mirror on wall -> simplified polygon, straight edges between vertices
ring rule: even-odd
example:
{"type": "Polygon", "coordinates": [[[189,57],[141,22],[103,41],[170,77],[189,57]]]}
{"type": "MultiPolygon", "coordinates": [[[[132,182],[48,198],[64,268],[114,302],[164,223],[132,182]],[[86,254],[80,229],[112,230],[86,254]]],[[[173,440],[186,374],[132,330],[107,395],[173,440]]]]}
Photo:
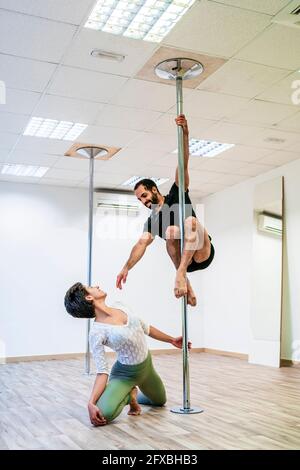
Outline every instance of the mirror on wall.
{"type": "Polygon", "coordinates": [[[283,234],[283,177],[279,177],[255,186],[254,194],[253,235],[252,290],[250,316],[250,337],[249,362],[269,366],[280,367],[281,320],[282,310],[282,268],[283,234]]]}

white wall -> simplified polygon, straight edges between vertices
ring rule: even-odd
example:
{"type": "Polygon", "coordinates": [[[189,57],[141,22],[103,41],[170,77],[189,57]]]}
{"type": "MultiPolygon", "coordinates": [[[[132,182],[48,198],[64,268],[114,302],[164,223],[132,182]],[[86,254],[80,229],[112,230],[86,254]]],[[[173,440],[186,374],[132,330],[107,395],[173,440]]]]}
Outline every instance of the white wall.
{"type": "MultiPolygon", "coordinates": [[[[73,319],[64,311],[63,300],[66,289],[76,281],[86,282],[87,226],[88,195],[86,190],[26,184],[17,184],[2,182],[0,186],[0,257],[1,261],[0,278],[1,291],[0,308],[0,353],[6,357],[85,352],[85,342],[86,320],[73,319]]],[[[180,302],[173,297],[174,270],[165,252],[164,242],[157,240],[150,246],[143,259],[129,274],[125,289],[121,292],[115,289],[116,276],[127,258],[134,239],[112,240],[101,240],[101,222],[97,216],[95,223],[94,280],[105,288],[109,294],[108,303],[118,299],[130,305],[134,313],[139,315],[159,328],[174,335],[181,334],[180,302]]],[[[190,315],[190,336],[195,347],[202,347],[201,312],[201,301],[200,308],[194,309],[190,315]]],[[[149,343],[151,348],[161,348],[170,346],[150,339],[149,343]]],[[[199,292],[200,276],[192,275],[195,290],[199,292]]]]}
{"type": "Polygon", "coordinates": [[[251,280],[253,222],[253,193],[255,185],[280,175],[284,175],[285,195],[285,209],[286,231],[284,269],[284,292],[282,330],[282,358],[300,360],[300,299],[299,295],[300,287],[300,246],[299,242],[300,230],[300,159],[281,167],[215,194],[206,198],[202,201],[205,206],[205,222],[216,246],[216,256],[213,269],[207,271],[203,279],[202,292],[205,297],[204,314],[204,347],[244,353],[249,353],[251,280]]]}

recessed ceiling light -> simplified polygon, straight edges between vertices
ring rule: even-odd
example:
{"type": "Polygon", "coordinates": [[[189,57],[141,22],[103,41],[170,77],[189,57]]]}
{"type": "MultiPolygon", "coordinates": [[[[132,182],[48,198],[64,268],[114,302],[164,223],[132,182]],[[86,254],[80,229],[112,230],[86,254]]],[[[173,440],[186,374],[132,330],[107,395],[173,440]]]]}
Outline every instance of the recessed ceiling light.
{"type": "MultiPolygon", "coordinates": [[[[197,139],[190,139],[189,144],[189,151],[191,156],[213,157],[235,146],[235,144],[220,143],[213,141],[209,141],[197,139]]],[[[178,148],[172,152],[174,153],[178,153],[178,148]]]]}
{"type": "Polygon", "coordinates": [[[70,121],[61,121],[50,119],[46,119],[38,117],[32,117],[29,122],[23,134],[23,135],[28,136],[42,137],[47,138],[63,140],[68,140],[72,141],[76,139],[88,126],[85,124],[69,122],[70,121]]]}
{"type": "Polygon", "coordinates": [[[124,36],[136,39],[141,39],[152,42],[160,42],[169,32],[195,1],[196,0],[98,0],[87,21],[85,27],[110,33],[124,36]]]}
{"type": "Polygon", "coordinates": [[[123,183],[122,182],[122,186],[125,186],[134,187],[137,182],[143,179],[147,178],[153,180],[156,184],[157,186],[161,185],[169,180],[168,178],[149,177],[141,176],[134,176],[130,178],[123,183]]]}
{"type": "Polygon", "coordinates": [[[5,164],[2,169],[1,173],[4,174],[18,176],[41,177],[45,175],[45,174],[49,169],[49,167],[42,167],[29,165],[15,164],[5,164]]]}

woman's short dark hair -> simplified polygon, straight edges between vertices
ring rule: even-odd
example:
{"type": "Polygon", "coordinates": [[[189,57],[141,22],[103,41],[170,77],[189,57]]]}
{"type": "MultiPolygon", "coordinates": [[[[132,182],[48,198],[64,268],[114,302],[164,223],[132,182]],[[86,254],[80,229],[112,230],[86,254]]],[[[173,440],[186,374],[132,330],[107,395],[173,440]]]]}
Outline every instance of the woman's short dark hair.
{"type": "Polygon", "coordinates": [[[146,189],[151,191],[154,186],[158,191],[158,188],[156,184],[153,180],[146,178],[140,180],[135,184],[134,191],[141,185],[143,185],[146,189]]]}
{"type": "Polygon", "coordinates": [[[64,302],[65,307],[68,313],[74,317],[79,318],[91,318],[95,317],[95,312],[93,303],[85,298],[88,294],[87,290],[82,283],[78,282],[73,285],[73,286],[69,288],[65,295],[64,302]]]}

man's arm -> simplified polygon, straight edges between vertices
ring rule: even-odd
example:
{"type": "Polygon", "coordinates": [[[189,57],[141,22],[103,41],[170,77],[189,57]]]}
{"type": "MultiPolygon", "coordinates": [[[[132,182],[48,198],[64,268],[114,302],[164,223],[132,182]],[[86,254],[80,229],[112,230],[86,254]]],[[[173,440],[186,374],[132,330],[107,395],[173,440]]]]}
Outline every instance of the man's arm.
{"type": "Polygon", "coordinates": [[[152,243],[154,239],[150,232],[144,232],[142,236],[134,246],[127,261],[124,266],[122,270],[117,277],[116,286],[117,288],[122,289],[122,282],[125,283],[127,278],[128,272],[143,256],[148,246],[152,243]]]}
{"type": "Polygon", "coordinates": [[[106,425],[106,420],[103,416],[100,409],[98,408],[96,404],[104,391],[108,380],[108,375],[104,373],[96,374],[96,377],[91,395],[88,405],[88,409],[91,423],[96,426],[106,425]]]}
{"type": "MultiPolygon", "coordinates": [[[[185,187],[185,191],[189,186],[189,174],[188,170],[189,152],[189,133],[187,121],[184,115],[179,115],[175,120],[177,125],[182,127],[183,131],[183,136],[184,158],[184,173],[185,187]]],[[[179,186],[179,182],[178,167],[176,168],[175,181],[177,185],[178,186],[179,186]]]]}

